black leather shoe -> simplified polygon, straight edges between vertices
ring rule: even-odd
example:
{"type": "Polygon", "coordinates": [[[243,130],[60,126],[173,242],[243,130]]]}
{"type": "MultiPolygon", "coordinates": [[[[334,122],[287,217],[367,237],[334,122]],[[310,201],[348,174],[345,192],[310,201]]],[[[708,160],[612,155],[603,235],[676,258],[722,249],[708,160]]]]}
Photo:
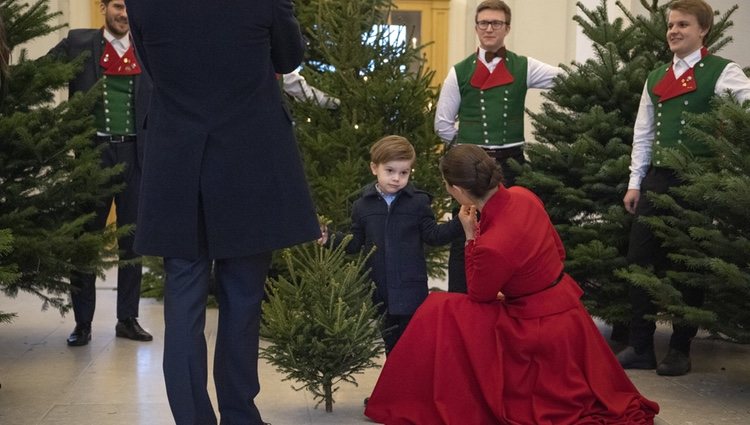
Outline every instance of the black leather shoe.
{"type": "Polygon", "coordinates": [[[129,318],[127,319],[118,321],[116,328],[116,336],[138,341],[150,341],[153,339],[152,335],[143,329],[139,324],[136,318],[129,318]]]}
{"type": "Polygon", "coordinates": [[[91,328],[90,324],[76,324],[76,326],[72,332],[67,339],[67,344],[70,346],[84,346],[88,344],[91,339],[91,328]]]}
{"type": "Polygon", "coordinates": [[[689,355],[675,349],[670,348],[667,355],[665,357],[659,364],[656,371],[658,375],[667,376],[679,376],[687,374],[691,369],[691,361],[689,355]]]}
{"type": "Polygon", "coordinates": [[[635,348],[630,345],[616,355],[618,361],[624,369],[652,369],[656,368],[656,360],[653,348],[649,348],[641,353],[637,352],[635,348]]]}

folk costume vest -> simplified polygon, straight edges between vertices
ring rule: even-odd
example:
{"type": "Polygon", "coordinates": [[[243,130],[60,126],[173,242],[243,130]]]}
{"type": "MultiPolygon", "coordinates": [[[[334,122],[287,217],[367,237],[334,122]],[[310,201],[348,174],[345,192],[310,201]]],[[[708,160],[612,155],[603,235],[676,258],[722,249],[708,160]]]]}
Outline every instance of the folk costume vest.
{"type": "Polygon", "coordinates": [[[524,107],[527,88],[527,73],[528,61],[526,57],[507,51],[505,56],[491,74],[485,65],[473,54],[455,66],[461,101],[458,113],[459,127],[456,142],[462,144],[471,144],[495,146],[524,142],[524,107]]]}
{"type": "Polygon", "coordinates": [[[687,70],[679,78],[675,78],[672,64],[668,63],[661,66],[649,74],[647,81],[648,92],[654,106],[654,122],[656,126],[652,160],[652,165],[661,166],[667,148],[683,149],[695,156],[706,156],[710,154],[708,147],[700,141],[689,138],[685,132],[686,120],[684,113],[703,113],[709,111],[711,107],[710,102],[715,93],[715,86],[722,72],[730,61],[726,59],[710,54],[704,47],[701,52],[703,57],[694,67],[687,70]]]}
{"type": "Polygon", "coordinates": [[[103,68],[102,85],[103,94],[101,104],[96,108],[95,115],[96,128],[99,132],[114,135],[132,135],[136,133],[135,124],[135,76],[142,72],[136,58],[135,51],[132,45],[121,58],[115,49],[110,43],[105,41],[105,48],[98,64],[103,68]]]}

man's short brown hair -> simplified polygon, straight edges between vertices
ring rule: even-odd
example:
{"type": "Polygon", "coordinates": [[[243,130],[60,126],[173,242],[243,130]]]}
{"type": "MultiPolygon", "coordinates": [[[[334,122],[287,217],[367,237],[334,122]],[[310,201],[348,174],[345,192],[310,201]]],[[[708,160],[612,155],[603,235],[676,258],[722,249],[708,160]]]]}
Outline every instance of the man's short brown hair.
{"type": "Polygon", "coordinates": [[[404,137],[396,135],[389,135],[378,140],[370,149],[371,162],[375,164],[381,164],[392,161],[398,161],[405,160],[414,162],[416,155],[414,148],[408,140],[404,137]]]}
{"type": "Polygon", "coordinates": [[[510,26],[511,20],[511,9],[504,1],[500,0],[484,0],[477,6],[475,16],[475,22],[477,18],[479,13],[484,10],[495,10],[504,12],[506,24],[510,26]]]}
{"type": "Polygon", "coordinates": [[[703,0],[674,0],[668,4],[668,10],[675,10],[695,16],[701,28],[707,31],[706,36],[707,36],[713,26],[714,18],[714,12],[711,6],[703,0]]]}

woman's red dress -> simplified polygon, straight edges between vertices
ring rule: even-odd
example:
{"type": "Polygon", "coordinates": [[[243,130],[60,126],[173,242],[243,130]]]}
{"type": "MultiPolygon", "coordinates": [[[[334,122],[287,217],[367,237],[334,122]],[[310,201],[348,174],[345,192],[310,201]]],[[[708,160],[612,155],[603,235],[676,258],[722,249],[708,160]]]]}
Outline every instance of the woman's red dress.
{"type": "Polygon", "coordinates": [[[386,362],[364,413],[376,422],[388,425],[481,425],[652,424],[659,405],[641,396],[621,367],[580,301],[582,291],[573,279],[562,273],[564,256],[562,244],[539,199],[531,192],[520,187],[500,188],[483,208],[479,235],[465,247],[468,294],[432,293],[418,310],[386,362]],[[504,302],[495,301],[499,290],[507,297],[504,302]]]}

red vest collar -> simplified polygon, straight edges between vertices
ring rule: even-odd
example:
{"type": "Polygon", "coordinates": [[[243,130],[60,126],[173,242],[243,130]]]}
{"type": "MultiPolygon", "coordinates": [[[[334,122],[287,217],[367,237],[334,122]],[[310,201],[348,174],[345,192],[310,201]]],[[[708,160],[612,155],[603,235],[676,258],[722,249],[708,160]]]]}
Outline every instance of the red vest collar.
{"type": "Polygon", "coordinates": [[[132,44],[121,58],[110,42],[105,41],[105,48],[99,62],[100,66],[104,69],[104,75],[117,75],[121,76],[136,75],[140,74],[141,70],[136,58],[135,51],[132,44]]]}
{"type": "MultiPolygon", "coordinates": [[[[674,70],[674,64],[672,64],[664,76],[653,88],[653,93],[659,97],[659,101],[662,102],[697,90],[697,85],[695,77],[694,67],[691,67],[681,75],[679,79],[675,77],[674,70]]],[[[701,60],[710,54],[705,46],[701,50],[701,60]]]]}
{"type": "Polygon", "coordinates": [[[478,56],[479,51],[477,51],[476,67],[473,75],[470,81],[471,86],[479,89],[484,90],[513,83],[514,79],[506,67],[507,58],[504,57],[491,74],[488,69],[478,56]]]}

